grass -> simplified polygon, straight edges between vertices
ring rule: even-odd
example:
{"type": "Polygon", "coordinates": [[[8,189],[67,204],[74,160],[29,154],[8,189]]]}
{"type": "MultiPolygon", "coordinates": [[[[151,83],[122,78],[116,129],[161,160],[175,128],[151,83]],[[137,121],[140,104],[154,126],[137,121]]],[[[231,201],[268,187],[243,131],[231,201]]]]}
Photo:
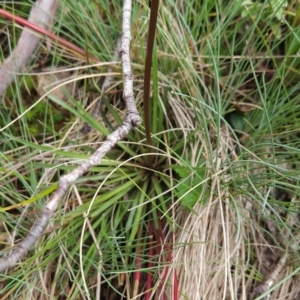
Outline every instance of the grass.
{"type": "MultiPolygon", "coordinates": [[[[264,280],[286,253],[288,259],[276,277],[273,291],[267,291],[271,299],[296,299],[299,294],[297,272],[299,264],[299,112],[299,9],[295,1],[227,2],[167,1],[160,4],[153,57],[150,111],[152,145],[149,150],[143,126],[133,132],[75,185],[68,192],[46,232],[25,260],[0,278],[2,299],[123,299],[144,298],[177,299],[263,299],[253,293],[254,287],[264,280]]],[[[31,64],[9,89],[0,107],[1,132],[0,155],[1,242],[3,253],[25,236],[61,175],[73,169],[100,145],[106,135],[119,125],[125,114],[121,97],[122,87],[120,63],[112,63],[114,79],[111,89],[102,97],[101,117],[95,120],[91,115],[93,106],[99,97],[107,66],[100,63],[96,65],[58,44],[52,43],[50,51],[44,44],[32,60],[31,64]],[[50,95],[40,98],[36,89],[41,75],[30,75],[45,66],[53,68],[74,68],[77,96],[62,82],[62,96],[50,95]],[[85,122],[93,129],[84,137],[78,133],[85,122]]],[[[75,44],[103,62],[110,62],[120,30],[121,7],[117,2],[80,0],[71,2],[62,1],[54,26],[54,33],[75,44]]],[[[135,96],[143,117],[143,77],[149,16],[149,7],[144,1],[133,3],[131,56],[135,78],[135,96]]],[[[15,45],[22,29],[1,18],[2,60],[15,45]]],[[[28,13],[28,4],[3,2],[0,6],[24,18],[28,13]]]]}

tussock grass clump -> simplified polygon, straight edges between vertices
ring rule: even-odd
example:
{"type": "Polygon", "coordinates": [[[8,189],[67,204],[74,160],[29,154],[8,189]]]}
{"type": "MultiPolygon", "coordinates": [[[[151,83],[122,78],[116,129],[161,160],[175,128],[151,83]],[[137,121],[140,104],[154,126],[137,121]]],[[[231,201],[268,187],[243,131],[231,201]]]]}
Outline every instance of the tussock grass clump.
{"type": "MultiPolygon", "coordinates": [[[[299,293],[297,273],[299,269],[299,114],[299,10],[293,1],[263,1],[258,4],[242,1],[201,1],[166,1],[160,4],[153,58],[150,111],[152,146],[147,145],[144,127],[137,129],[107,155],[101,164],[93,168],[71,188],[43,237],[23,262],[1,278],[1,299],[164,299],[262,299],[265,295],[272,299],[297,299],[299,293]]],[[[120,64],[111,60],[120,31],[121,5],[104,1],[61,1],[60,11],[55,20],[54,31],[101,61],[110,62],[108,74],[106,64],[94,64],[54,42],[50,49],[43,45],[26,72],[7,92],[4,103],[0,105],[1,133],[0,155],[1,238],[3,252],[24,237],[61,176],[88,157],[122,121],[125,115],[122,97],[122,81],[120,64]],[[47,68],[54,71],[57,67],[72,73],[70,81],[62,81],[58,88],[65,96],[54,94],[39,98],[37,88],[39,80],[31,73],[47,68]],[[113,78],[109,88],[102,94],[101,88],[105,75],[113,78]],[[94,108],[101,98],[99,116],[93,117],[94,108]],[[72,83],[76,86],[71,92],[67,87],[72,83]]],[[[131,55],[135,80],[135,95],[139,110],[143,112],[143,78],[146,42],[150,8],[143,2],[135,2],[133,8],[131,55]]],[[[5,44],[18,37],[18,28],[9,23],[5,44]]],[[[14,13],[21,13],[23,9],[18,6],[14,13]]],[[[0,19],[1,29],[8,25],[0,19]]]]}

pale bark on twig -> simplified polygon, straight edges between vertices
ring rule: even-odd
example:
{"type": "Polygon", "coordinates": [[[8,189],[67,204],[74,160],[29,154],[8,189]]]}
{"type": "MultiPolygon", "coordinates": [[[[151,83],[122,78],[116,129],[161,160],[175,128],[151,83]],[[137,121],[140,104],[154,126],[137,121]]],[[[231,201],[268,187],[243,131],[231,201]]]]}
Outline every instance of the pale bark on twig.
{"type": "Polygon", "coordinates": [[[0,259],[0,272],[3,272],[14,265],[23,257],[27,254],[30,248],[42,234],[51,218],[55,212],[58,206],[60,201],[65,194],[67,190],[72,184],[92,167],[100,163],[101,159],[122,139],[127,135],[134,126],[138,126],[143,122],[138,112],[135,101],[133,91],[133,75],[131,69],[131,65],[129,53],[129,49],[131,38],[130,28],[131,8],[131,0],[125,0],[123,8],[122,36],[120,53],[122,61],[124,88],[123,97],[126,103],[126,116],[122,124],[118,129],[108,136],[99,149],[88,159],[70,173],[61,177],[59,182],[59,186],[57,189],[52,195],[34,224],[26,238],[16,246],[9,255],[0,259]]]}
{"type": "MultiPolygon", "coordinates": [[[[297,253],[299,248],[299,236],[295,237],[295,241],[290,245],[285,243],[283,239],[285,233],[287,237],[287,233],[283,231],[282,238],[280,241],[284,246],[287,250],[281,256],[278,260],[276,264],[272,267],[272,269],[267,275],[264,281],[258,284],[254,289],[255,296],[260,296],[265,293],[269,291],[271,295],[271,290],[276,282],[278,282],[280,278],[280,274],[285,267],[286,267],[288,259],[288,254],[297,253]]],[[[293,228],[293,224],[286,224],[290,227],[288,228],[293,228]]],[[[292,220],[294,219],[289,219],[292,220]]]]}
{"type": "Polygon", "coordinates": [[[286,264],[287,260],[287,253],[284,253],[277,263],[276,264],[276,265],[270,274],[268,274],[268,275],[264,281],[257,286],[255,287],[254,291],[257,295],[261,295],[265,293],[272,288],[274,284],[278,279],[280,272],[282,271],[286,264]]]}
{"type": "MultiPolygon", "coordinates": [[[[7,88],[15,79],[18,73],[22,71],[25,66],[38,46],[41,38],[38,34],[34,34],[29,28],[25,27],[20,37],[17,45],[15,49],[8,58],[4,62],[0,69],[0,98],[4,94],[7,88]]],[[[54,17],[58,6],[58,0],[37,0],[34,5],[30,13],[28,21],[44,29],[48,29],[52,23],[54,17]]]]}

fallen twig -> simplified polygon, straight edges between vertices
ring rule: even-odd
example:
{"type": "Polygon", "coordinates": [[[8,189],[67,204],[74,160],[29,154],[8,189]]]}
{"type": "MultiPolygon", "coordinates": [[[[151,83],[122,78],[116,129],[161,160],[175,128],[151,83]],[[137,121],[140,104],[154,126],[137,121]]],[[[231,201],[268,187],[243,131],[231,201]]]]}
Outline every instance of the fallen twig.
{"type": "Polygon", "coordinates": [[[58,188],[52,195],[25,239],[15,247],[9,255],[0,259],[0,272],[3,272],[14,265],[23,257],[27,254],[30,248],[37,240],[41,235],[45,229],[50,219],[56,211],[60,201],[68,189],[72,184],[92,167],[100,163],[101,159],[123,138],[128,134],[133,127],[141,124],[142,120],[137,110],[133,92],[133,75],[131,69],[131,65],[129,51],[131,37],[130,28],[131,6],[131,0],[125,0],[123,7],[122,35],[120,55],[121,54],[123,72],[124,88],[123,97],[126,103],[126,116],[121,126],[111,134],[107,138],[99,149],[88,159],[70,173],[61,177],[60,179],[58,188]]]}
{"type": "Polygon", "coordinates": [[[254,292],[259,295],[261,295],[265,293],[272,288],[272,287],[277,280],[278,282],[278,278],[281,271],[282,271],[286,264],[287,258],[287,253],[284,253],[277,263],[276,265],[270,274],[268,274],[265,280],[257,286],[255,287],[254,292]]]}
{"type": "MultiPolygon", "coordinates": [[[[86,56],[91,60],[96,62],[100,62],[102,61],[95,57],[90,54],[86,53],[86,50],[84,50],[63,38],[54,34],[46,29],[42,28],[39,26],[30,21],[18,16],[16,16],[2,9],[0,9],[0,15],[9,20],[13,20],[16,23],[26,27],[33,30],[33,31],[41,34],[44,35],[54,41],[59,45],[64,46],[69,49],[69,50],[77,53],[84,57],[86,57],[86,56]]],[[[31,41],[31,36],[30,39],[31,41]]]]}

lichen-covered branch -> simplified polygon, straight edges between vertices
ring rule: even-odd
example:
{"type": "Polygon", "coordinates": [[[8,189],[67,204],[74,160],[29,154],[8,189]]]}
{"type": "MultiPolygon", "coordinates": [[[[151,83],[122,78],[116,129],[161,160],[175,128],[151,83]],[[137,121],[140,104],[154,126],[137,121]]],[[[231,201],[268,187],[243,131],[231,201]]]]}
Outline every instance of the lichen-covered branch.
{"type": "Polygon", "coordinates": [[[125,118],[122,125],[117,130],[110,134],[101,146],[92,156],[71,172],[61,177],[58,188],[52,195],[42,211],[40,215],[31,229],[27,237],[15,247],[9,255],[0,259],[0,272],[3,272],[14,265],[27,254],[30,248],[37,240],[41,235],[47,226],[50,219],[55,212],[62,198],[65,194],[68,188],[79,178],[92,167],[100,163],[101,159],[121,140],[128,134],[133,127],[141,124],[142,120],[138,112],[135,101],[133,91],[133,75],[131,69],[131,63],[129,53],[129,49],[131,37],[130,31],[131,1],[125,0],[123,10],[123,23],[122,30],[121,53],[124,81],[124,94],[123,96],[126,103],[127,110],[125,118]]]}
{"type": "Polygon", "coordinates": [[[125,101],[128,114],[132,115],[131,120],[133,125],[136,126],[140,125],[143,122],[137,110],[133,93],[133,75],[131,69],[131,65],[129,49],[131,38],[130,23],[132,0],[124,0],[123,12],[122,33],[121,46],[120,53],[122,62],[122,66],[124,77],[124,88],[123,97],[125,101]]]}
{"type": "MultiPolygon", "coordinates": [[[[4,94],[6,90],[10,83],[14,81],[16,75],[24,68],[34,52],[38,46],[41,38],[40,36],[32,33],[29,28],[25,27],[20,37],[17,45],[15,49],[11,54],[5,61],[0,68],[0,97],[4,94]]],[[[34,5],[30,13],[28,21],[44,29],[48,29],[48,28],[52,22],[58,6],[58,0],[37,0],[34,5]]]]}

